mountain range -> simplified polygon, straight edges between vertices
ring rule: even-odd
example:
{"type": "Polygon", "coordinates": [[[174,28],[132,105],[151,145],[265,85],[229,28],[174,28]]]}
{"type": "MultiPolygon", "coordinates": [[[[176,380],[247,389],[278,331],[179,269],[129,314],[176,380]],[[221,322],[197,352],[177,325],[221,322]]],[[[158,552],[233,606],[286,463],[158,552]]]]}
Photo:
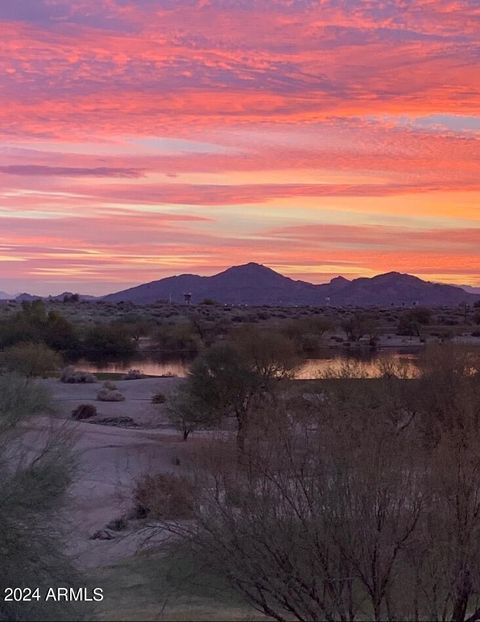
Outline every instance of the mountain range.
{"type": "Polygon", "coordinates": [[[139,304],[147,304],[162,300],[170,300],[174,302],[184,302],[186,294],[191,294],[191,303],[198,303],[205,299],[212,299],[221,303],[232,304],[265,305],[308,305],[357,306],[397,306],[419,304],[436,306],[475,302],[480,299],[480,295],[467,292],[460,287],[429,282],[411,275],[394,272],[383,274],[370,278],[365,277],[349,280],[340,276],[333,279],[328,283],[316,285],[305,281],[291,279],[265,266],[255,263],[248,263],[243,265],[233,267],[210,277],[187,274],[165,278],[105,296],[103,300],[114,302],[128,301],[139,304]]]}
{"type": "MultiPolygon", "coordinates": [[[[191,294],[191,302],[195,304],[207,299],[227,304],[272,305],[388,306],[398,306],[418,304],[434,306],[455,306],[462,303],[472,304],[480,299],[480,288],[465,286],[460,287],[425,281],[412,275],[393,272],[378,275],[371,278],[364,277],[351,280],[339,276],[324,284],[313,284],[305,281],[292,279],[258,263],[249,263],[235,266],[209,277],[189,274],[168,277],[97,298],[80,294],[79,299],[85,301],[132,302],[138,304],[150,304],[161,300],[181,303],[185,302],[185,294],[191,294]]],[[[0,291],[0,300],[30,301],[41,297],[25,293],[13,296],[0,291]]],[[[45,300],[61,300],[73,296],[70,291],[58,295],[45,297],[45,300]]]]}

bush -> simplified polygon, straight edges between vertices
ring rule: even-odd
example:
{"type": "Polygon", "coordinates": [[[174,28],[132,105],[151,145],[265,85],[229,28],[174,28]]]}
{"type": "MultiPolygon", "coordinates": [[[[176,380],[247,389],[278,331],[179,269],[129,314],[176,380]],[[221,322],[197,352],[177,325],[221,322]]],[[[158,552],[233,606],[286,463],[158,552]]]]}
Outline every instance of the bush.
{"type": "Polygon", "coordinates": [[[166,402],[166,396],[161,392],[157,392],[152,396],[151,403],[154,404],[162,404],[166,402]]]}
{"type": "Polygon", "coordinates": [[[105,402],[116,402],[125,401],[125,397],[121,392],[115,389],[109,389],[104,387],[97,393],[97,400],[105,402]]]}
{"type": "Polygon", "coordinates": [[[76,420],[82,420],[87,419],[93,417],[97,415],[97,409],[94,405],[90,404],[81,404],[72,411],[72,418],[76,420]]]}
{"type": "Polygon", "coordinates": [[[147,516],[151,518],[168,520],[173,519],[187,519],[192,517],[194,506],[194,489],[192,483],[186,478],[166,473],[168,474],[146,475],[137,481],[134,492],[134,498],[136,506],[136,515],[140,517],[147,516]]]}
{"type": "Polygon", "coordinates": [[[145,378],[145,375],[139,370],[135,369],[131,369],[123,376],[122,380],[134,380],[141,379],[145,378]]]}
{"type": "Polygon", "coordinates": [[[61,366],[62,360],[60,355],[45,345],[40,343],[22,343],[9,347],[3,354],[3,363],[8,371],[15,372],[27,377],[34,377],[38,376],[45,377],[50,373],[55,371],[61,366]]]}
{"type": "Polygon", "coordinates": [[[68,366],[62,370],[60,381],[64,383],[68,383],[72,384],[77,383],[94,383],[98,381],[95,375],[89,372],[81,371],[76,371],[72,366],[68,366]]]}

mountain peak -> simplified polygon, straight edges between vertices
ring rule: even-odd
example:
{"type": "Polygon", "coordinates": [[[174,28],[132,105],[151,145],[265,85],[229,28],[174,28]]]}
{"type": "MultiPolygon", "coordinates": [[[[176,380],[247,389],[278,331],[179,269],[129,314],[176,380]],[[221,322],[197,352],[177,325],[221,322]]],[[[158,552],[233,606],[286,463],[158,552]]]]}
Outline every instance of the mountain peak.
{"type": "Polygon", "coordinates": [[[351,282],[350,280],[340,275],[339,276],[332,278],[330,282],[331,285],[340,284],[346,284],[351,282]]]}
{"type": "Polygon", "coordinates": [[[221,274],[238,272],[245,273],[251,273],[278,274],[273,270],[261,264],[254,262],[249,262],[249,263],[233,266],[227,269],[220,273],[221,274]]]}
{"type": "Polygon", "coordinates": [[[371,280],[378,281],[422,281],[418,277],[408,274],[395,271],[391,271],[386,273],[385,273],[374,276],[371,280]]]}

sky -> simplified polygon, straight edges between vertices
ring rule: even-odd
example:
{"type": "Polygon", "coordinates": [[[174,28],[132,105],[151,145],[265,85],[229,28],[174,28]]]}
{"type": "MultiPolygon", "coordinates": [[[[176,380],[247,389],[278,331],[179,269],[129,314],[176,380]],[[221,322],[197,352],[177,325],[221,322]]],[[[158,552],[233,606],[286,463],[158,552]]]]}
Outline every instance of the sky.
{"type": "Polygon", "coordinates": [[[213,274],[233,265],[257,261],[291,277],[321,283],[339,274],[351,279],[395,270],[446,283],[480,285],[480,3],[476,0],[5,0],[0,3],[0,290],[45,294],[66,291],[100,294],[179,273],[213,274]]]}

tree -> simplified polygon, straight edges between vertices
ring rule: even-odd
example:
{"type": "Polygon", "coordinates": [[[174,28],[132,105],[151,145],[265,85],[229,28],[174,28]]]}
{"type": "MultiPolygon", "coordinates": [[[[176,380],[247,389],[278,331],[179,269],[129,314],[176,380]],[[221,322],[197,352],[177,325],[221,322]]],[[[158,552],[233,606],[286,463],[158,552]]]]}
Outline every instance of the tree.
{"type": "Polygon", "coordinates": [[[400,317],[397,330],[399,335],[414,336],[421,336],[422,327],[430,324],[433,314],[430,308],[424,307],[417,307],[407,311],[400,317]]]}
{"type": "Polygon", "coordinates": [[[249,421],[253,410],[254,402],[259,399],[261,393],[262,381],[261,377],[254,371],[243,353],[239,352],[232,343],[220,343],[212,346],[196,359],[191,368],[187,381],[188,385],[188,391],[195,401],[201,405],[202,410],[211,412],[213,417],[220,419],[226,416],[234,416],[237,423],[237,444],[239,451],[243,453],[249,421]]]}
{"type": "MultiPolygon", "coordinates": [[[[225,440],[197,458],[192,477],[195,494],[194,520],[186,522],[172,521],[164,525],[191,545],[193,551],[262,613],[277,620],[397,620],[401,619],[473,622],[480,618],[480,459],[477,452],[480,440],[480,357],[475,352],[450,345],[428,349],[418,378],[390,369],[379,378],[331,377],[319,383],[322,399],[315,402],[306,418],[303,405],[294,400],[275,402],[273,415],[262,420],[270,428],[266,434],[250,435],[240,461],[232,459],[231,441],[225,440]]],[[[253,402],[252,419],[269,403],[253,402]]]]}
{"type": "Polygon", "coordinates": [[[398,596],[400,589],[401,555],[412,542],[421,507],[417,491],[411,488],[411,473],[397,468],[405,464],[392,450],[394,443],[381,443],[379,434],[373,446],[369,443],[355,450],[355,439],[343,437],[331,447],[332,435],[324,439],[325,427],[316,434],[298,434],[297,425],[277,426],[265,437],[249,444],[240,463],[231,463],[231,448],[225,443],[223,460],[215,459],[210,466],[206,457],[196,470],[195,490],[200,491],[193,524],[171,522],[167,528],[189,540],[194,551],[200,556],[262,613],[277,620],[353,620],[356,616],[384,620],[387,615],[387,602],[398,596]]]}
{"type": "Polygon", "coordinates": [[[189,397],[185,406],[187,419],[191,420],[191,406],[194,405],[202,420],[220,420],[225,417],[232,416],[237,420],[237,443],[240,454],[243,450],[253,414],[267,398],[273,399],[279,380],[291,378],[297,365],[297,358],[295,348],[292,342],[284,336],[277,334],[262,333],[251,329],[240,330],[231,341],[215,344],[202,353],[194,362],[186,382],[186,393],[189,397]]]}
{"type": "Polygon", "coordinates": [[[77,620],[82,613],[73,603],[47,603],[43,598],[26,602],[8,602],[3,599],[7,587],[37,587],[44,595],[49,587],[83,585],[83,581],[64,553],[65,545],[62,530],[61,513],[66,493],[74,471],[71,436],[60,430],[36,436],[29,435],[28,444],[24,447],[26,429],[24,424],[33,415],[44,413],[50,408],[49,397],[45,391],[34,383],[18,376],[0,376],[0,525],[0,549],[2,562],[0,566],[0,620],[77,620]]]}
{"type": "Polygon", "coordinates": [[[299,360],[294,342],[287,337],[274,331],[261,331],[257,329],[248,328],[237,331],[233,343],[240,356],[244,359],[245,363],[262,381],[264,388],[270,388],[275,381],[289,379],[293,377],[298,366],[299,360]]]}
{"type": "Polygon", "coordinates": [[[185,383],[170,395],[167,401],[166,406],[167,417],[174,427],[181,432],[184,440],[186,441],[191,433],[198,429],[208,429],[219,423],[219,413],[217,409],[209,409],[207,404],[203,400],[199,400],[191,389],[189,384],[185,383]]]}
{"type": "Polygon", "coordinates": [[[83,344],[83,348],[87,354],[100,357],[105,356],[130,356],[134,354],[137,346],[129,331],[119,324],[98,324],[87,331],[83,344]]]}
{"type": "Polygon", "coordinates": [[[0,345],[7,346],[22,342],[44,343],[55,350],[64,351],[74,351],[78,346],[78,338],[72,325],[62,316],[54,311],[47,312],[44,302],[40,299],[30,302],[26,301],[22,302],[21,310],[17,313],[0,324],[0,345]]]}
{"type": "Polygon", "coordinates": [[[341,327],[345,331],[347,338],[351,341],[357,341],[367,334],[373,338],[376,334],[377,330],[375,321],[372,317],[362,313],[355,313],[342,322],[341,327]]]}

